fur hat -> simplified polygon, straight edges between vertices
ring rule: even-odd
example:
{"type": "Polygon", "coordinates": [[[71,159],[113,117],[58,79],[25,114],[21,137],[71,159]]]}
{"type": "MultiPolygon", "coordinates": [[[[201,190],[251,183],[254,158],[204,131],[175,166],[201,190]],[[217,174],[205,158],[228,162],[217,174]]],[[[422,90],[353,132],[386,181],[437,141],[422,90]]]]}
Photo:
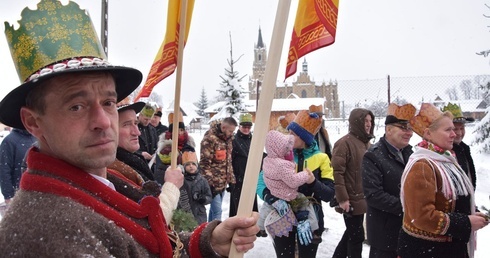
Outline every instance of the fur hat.
{"type": "Polygon", "coordinates": [[[402,106],[400,106],[394,103],[391,103],[388,107],[387,116],[385,121],[385,125],[391,124],[394,123],[408,123],[410,119],[414,116],[416,112],[416,108],[411,104],[406,104],[402,106]]]}
{"type": "Polygon", "coordinates": [[[314,142],[314,137],[318,132],[321,126],[322,118],[318,114],[314,112],[310,112],[306,110],[301,110],[296,116],[293,122],[290,123],[287,127],[287,129],[293,132],[297,135],[309,146],[314,142]]]}
{"type": "Polygon", "coordinates": [[[243,126],[251,126],[253,125],[252,120],[252,115],[249,113],[241,113],[239,117],[239,124],[243,126]]]}
{"type": "Polygon", "coordinates": [[[137,88],[141,82],[142,76],[141,72],[132,68],[111,65],[108,61],[90,18],[85,10],[80,9],[79,5],[71,1],[64,5],[59,1],[47,0],[41,0],[34,11],[26,8],[21,12],[22,17],[16,30],[13,25],[6,23],[5,30],[7,40],[17,73],[22,84],[7,94],[0,103],[0,122],[16,128],[24,129],[20,116],[20,108],[26,105],[26,98],[30,91],[48,79],[64,74],[93,72],[102,71],[109,73],[114,77],[118,101],[122,100],[137,88]],[[65,17],[77,17],[77,19],[65,19],[65,17]]]}
{"type": "Polygon", "coordinates": [[[463,114],[462,110],[460,106],[456,104],[453,104],[449,102],[448,105],[444,106],[441,110],[442,112],[449,111],[452,113],[453,117],[453,123],[462,123],[473,122],[476,120],[472,117],[464,117],[463,114]]]}
{"type": "Polygon", "coordinates": [[[143,102],[136,102],[131,104],[129,97],[127,97],[121,101],[116,104],[118,112],[122,112],[126,110],[131,109],[135,111],[135,113],[139,113],[145,105],[145,103],[143,102]]]}
{"type": "MultiPolygon", "coordinates": [[[[168,118],[169,128],[169,132],[173,132],[173,128],[174,112],[170,112],[172,113],[169,113],[168,118]]],[[[186,130],[185,129],[185,125],[183,121],[183,117],[182,112],[179,112],[178,122],[179,120],[178,128],[186,130]]]]}
{"type": "Polygon", "coordinates": [[[419,113],[415,116],[410,119],[410,123],[413,130],[416,133],[421,137],[423,137],[423,133],[425,129],[429,127],[432,123],[435,120],[441,116],[442,114],[441,110],[434,106],[433,104],[429,103],[422,103],[419,113]]]}

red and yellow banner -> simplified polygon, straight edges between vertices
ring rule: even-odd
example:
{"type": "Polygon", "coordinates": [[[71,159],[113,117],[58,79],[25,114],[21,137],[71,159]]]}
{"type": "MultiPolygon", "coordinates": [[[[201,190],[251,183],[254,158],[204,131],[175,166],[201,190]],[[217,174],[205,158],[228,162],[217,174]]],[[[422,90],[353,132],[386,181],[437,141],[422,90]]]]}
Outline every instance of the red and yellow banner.
{"type": "MultiPolygon", "coordinates": [[[[181,0],[169,0],[168,6],[167,23],[165,38],[155,58],[150,70],[145,84],[134,100],[135,102],[142,97],[149,97],[154,87],[161,81],[173,73],[177,67],[178,49],[180,17],[181,0]]],[[[187,42],[192,16],[194,4],[194,0],[188,0],[186,14],[186,25],[184,42],[187,42]]]]}
{"type": "Polygon", "coordinates": [[[298,6],[297,12],[288,55],[285,79],[292,75],[296,72],[297,64],[298,59],[310,52],[332,44],[335,42],[335,38],[337,23],[338,10],[339,0],[300,0],[298,6]]]}

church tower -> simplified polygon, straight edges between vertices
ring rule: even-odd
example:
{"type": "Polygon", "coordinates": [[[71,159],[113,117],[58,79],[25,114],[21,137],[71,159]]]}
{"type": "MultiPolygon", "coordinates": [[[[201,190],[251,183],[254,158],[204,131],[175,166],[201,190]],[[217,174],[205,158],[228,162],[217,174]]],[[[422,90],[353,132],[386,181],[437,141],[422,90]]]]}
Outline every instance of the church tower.
{"type": "Polygon", "coordinates": [[[257,44],[255,44],[254,49],[253,73],[249,80],[249,99],[257,99],[257,89],[260,95],[260,87],[263,81],[264,77],[267,60],[267,50],[262,38],[261,28],[259,27],[257,44]]]}

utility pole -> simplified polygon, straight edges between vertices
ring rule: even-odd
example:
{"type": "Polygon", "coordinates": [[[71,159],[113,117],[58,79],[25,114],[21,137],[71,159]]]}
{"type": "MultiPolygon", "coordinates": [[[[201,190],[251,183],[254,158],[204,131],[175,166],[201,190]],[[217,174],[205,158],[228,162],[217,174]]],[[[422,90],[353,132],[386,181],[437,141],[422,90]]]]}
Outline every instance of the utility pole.
{"type": "Polygon", "coordinates": [[[391,93],[390,82],[390,75],[388,75],[387,78],[387,87],[388,87],[387,91],[388,97],[387,95],[388,104],[391,103],[391,96],[389,95],[391,95],[390,91],[391,93]]]}
{"type": "Polygon", "coordinates": [[[101,13],[101,43],[105,53],[106,57],[108,57],[108,0],[102,0],[101,13]]]}

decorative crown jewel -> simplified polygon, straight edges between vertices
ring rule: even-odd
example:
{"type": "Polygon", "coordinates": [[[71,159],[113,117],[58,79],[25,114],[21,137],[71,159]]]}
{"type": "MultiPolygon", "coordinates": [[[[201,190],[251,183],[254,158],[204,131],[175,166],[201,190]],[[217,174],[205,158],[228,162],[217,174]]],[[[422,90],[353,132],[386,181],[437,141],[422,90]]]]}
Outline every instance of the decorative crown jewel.
{"type": "Polygon", "coordinates": [[[70,1],[66,6],[62,5],[58,0],[43,0],[37,4],[37,10],[24,9],[21,14],[22,18],[19,22],[19,27],[16,31],[12,25],[5,21],[5,32],[15,66],[20,80],[23,82],[36,78],[57,69],[65,69],[76,68],[80,66],[102,65],[107,64],[106,57],[90,18],[87,12],[81,9],[78,4],[70,1]],[[72,59],[74,57],[81,57],[71,63],[68,61],[55,67],[55,64],[62,60],[72,59]],[[31,78],[33,74],[38,75],[31,78]]]}

